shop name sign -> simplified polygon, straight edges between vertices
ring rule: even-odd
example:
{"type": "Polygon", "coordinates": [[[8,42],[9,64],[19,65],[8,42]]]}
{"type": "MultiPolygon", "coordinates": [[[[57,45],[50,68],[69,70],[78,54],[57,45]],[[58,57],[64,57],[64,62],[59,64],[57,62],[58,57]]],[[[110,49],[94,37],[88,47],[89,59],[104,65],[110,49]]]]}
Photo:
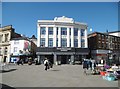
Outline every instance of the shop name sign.
{"type": "Polygon", "coordinates": [[[57,48],[57,50],[66,51],[71,50],[71,48],[57,48]]]}

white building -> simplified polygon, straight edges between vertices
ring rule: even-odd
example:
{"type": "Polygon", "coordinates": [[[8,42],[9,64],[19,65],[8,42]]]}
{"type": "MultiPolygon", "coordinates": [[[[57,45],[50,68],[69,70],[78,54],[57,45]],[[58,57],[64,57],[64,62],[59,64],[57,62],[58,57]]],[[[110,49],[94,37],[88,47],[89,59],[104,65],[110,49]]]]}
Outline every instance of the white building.
{"type": "MultiPolygon", "coordinates": [[[[62,48],[63,51],[63,49],[68,50],[70,49],[71,51],[70,47],[71,48],[88,48],[87,35],[87,24],[85,23],[76,22],[72,19],[74,18],[68,18],[64,16],[62,17],[55,17],[54,20],[38,20],[37,25],[37,47],[43,48],[42,49],[47,47],[48,48],[54,48],[52,47],[59,49],[57,48],[62,48]],[[69,49],[67,49],[68,47],[69,49]]],[[[37,53],[40,57],[41,53],[41,52],[37,52],[37,53]]],[[[59,54],[57,55],[61,55],[63,54],[59,54]]],[[[51,50],[51,52],[50,55],[52,52],[51,50]]],[[[48,54],[43,54],[46,55],[48,54]]],[[[55,52],[54,54],[56,54],[55,52]]],[[[69,56],[69,53],[68,54],[69,56]]],[[[55,63],[55,60],[54,61],[55,63]]]]}
{"type": "Polygon", "coordinates": [[[31,54],[33,53],[35,49],[34,50],[35,46],[35,44],[33,47],[32,43],[33,45],[33,42],[26,38],[22,37],[18,38],[13,38],[10,42],[11,46],[10,47],[11,51],[10,49],[11,57],[10,63],[11,61],[12,63],[14,59],[17,59],[18,60],[22,58],[24,61],[26,58],[27,57],[33,56],[31,54]]]}
{"type": "Polygon", "coordinates": [[[115,31],[111,32],[108,32],[109,35],[118,36],[120,37],[120,31],[115,31]]]}

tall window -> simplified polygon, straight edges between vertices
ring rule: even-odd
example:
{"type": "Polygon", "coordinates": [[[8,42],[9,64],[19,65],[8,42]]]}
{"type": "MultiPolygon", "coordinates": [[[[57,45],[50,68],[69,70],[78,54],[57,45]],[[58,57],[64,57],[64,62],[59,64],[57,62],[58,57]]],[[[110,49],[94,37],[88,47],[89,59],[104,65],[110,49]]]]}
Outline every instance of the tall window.
{"type": "Polygon", "coordinates": [[[85,29],[81,29],[81,36],[84,36],[85,34],[85,29]]]}
{"type": "Polygon", "coordinates": [[[67,28],[63,27],[61,29],[61,35],[67,35],[67,28]]]}
{"type": "Polygon", "coordinates": [[[78,28],[74,28],[74,36],[78,36],[78,28]]]}
{"type": "Polygon", "coordinates": [[[74,39],[74,47],[78,47],[78,39],[74,39]]]}
{"type": "Polygon", "coordinates": [[[3,35],[0,35],[0,43],[2,43],[3,35]]]}
{"type": "Polygon", "coordinates": [[[71,28],[69,28],[69,35],[71,35],[71,28]]]}
{"type": "Polygon", "coordinates": [[[56,47],[58,47],[58,37],[56,42],[56,44],[57,42],[56,47]]]}
{"type": "Polygon", "coordinates": [[[57,30],[57,36],[58,34],[58,27],[56,28],[57,30]]]}
{"type": "Polygon", "coordinates": [[[48,27],[48,33],[49,35],[53,35],[53,27],[48,27]]]}
{"type": "Polygon", "coordinates": [[[53,47],[53,38],[49,38],[49,47],[53,47]]]}
{"type": "Polygon", "coordinates": [[[62,47],[67,47],[67,39],[66,38],[62,38],[62,47]]]}
{"type": "Polygon", "coordinates": [[[85,46],[85,40],[83,39],[81,39],[81,47],[84,48],[85,46]]]}
{"type": "Polygon", "coordinates": [[[41,45],[39,46],[44,47],[45,45],[45,38],[41,38],[40,43],[41,45]]]}
{"type": "Polygon", "coordinates": [[[5,34],[5,42],[9,41],[8,40],[8,38],[9,34],[5,34]]]}
{"type": "Polygon", "coordinates": [[[45,35],[46,33],[46,27],[41,27],[41,29],[40,30],[42,35],[45,35]]]}
{"type": "Polygon", "coordinates": [[[14,52],[17,52],[17,49],[19,48],[15,47],[14,48],[14,52]]]}

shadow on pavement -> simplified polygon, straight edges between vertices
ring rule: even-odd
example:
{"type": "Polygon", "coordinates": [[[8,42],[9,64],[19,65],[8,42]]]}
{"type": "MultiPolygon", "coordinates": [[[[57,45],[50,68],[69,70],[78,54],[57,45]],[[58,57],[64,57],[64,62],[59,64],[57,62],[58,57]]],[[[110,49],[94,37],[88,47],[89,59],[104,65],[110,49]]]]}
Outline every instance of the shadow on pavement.
{"type": "Polygon", "coordinates": [[[12,87],[5,84],[1,84],[0,82],[0,88],[3,89],[16,89],[12,87]]]}
{"type": "Polygon", "coordinates": [[[0,74],[1,73],[11,72],[16,70],[18,69],[11,69],[9,70],[0,70],[0,74]]]}
{"type": "Polygon", "coordinates": [[[59,70],[50,70],[53,71],[61,71],[59,70]]]}

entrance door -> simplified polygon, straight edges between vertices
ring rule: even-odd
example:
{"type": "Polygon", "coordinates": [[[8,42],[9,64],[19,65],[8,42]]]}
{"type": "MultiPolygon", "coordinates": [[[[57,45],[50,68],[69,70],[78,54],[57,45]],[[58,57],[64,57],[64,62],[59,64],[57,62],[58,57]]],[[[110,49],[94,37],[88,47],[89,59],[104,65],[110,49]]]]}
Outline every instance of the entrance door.
{"type": "Polygon", "coordinates": [[[61,55],[61,64],[69,64],[69,62],[70,56],[68,55],[61,55]]]}

